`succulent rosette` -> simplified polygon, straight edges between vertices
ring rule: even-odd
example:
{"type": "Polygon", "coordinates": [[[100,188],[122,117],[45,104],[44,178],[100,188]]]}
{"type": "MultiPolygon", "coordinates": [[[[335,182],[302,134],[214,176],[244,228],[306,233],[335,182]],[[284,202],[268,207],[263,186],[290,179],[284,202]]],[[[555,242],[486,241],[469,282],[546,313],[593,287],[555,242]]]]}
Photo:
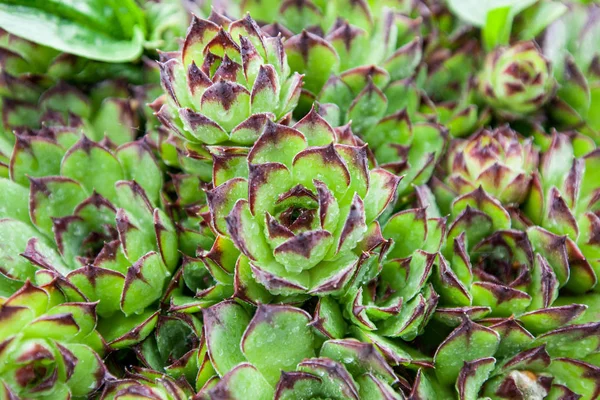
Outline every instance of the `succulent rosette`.
{"type": "Polygon", "coordinates": [[[4,300],[0,308],[0,323],[2,327],[0,335],[0,391],[2,398],[13,399],[21,398],[56,399],[84,398],[100,388],[107,377],[106,369],[101,358],[105,351],[105,345],[97,330],[96,303],[82,302],[67,303],[64,295],[54,281],[38,287],[27,281],[16,293],[4,300]]]}
{"type": "Polygon", "coordinates": [[[543,154],[539,172],[534,178],[531,192],[524,206],[525,224],[541,227],[555,234],[563,237],[567,248],[567,256],[572,269],[567,285],[570,291],[577,293],[584,293],[596,287],[600,270],[598,245],[595,239],[600,231],[600,220],[598,216],[598,189],[596,172],[600,158],[600,154],[591,140],[585,136],[560,134],[555,132],[549,149],[543,154]]]}
{"type": "Polygon", "coordinates": [[[553,22],[545,31],[542,46],[544,53],[552,63],[554,75],[559,85],[556,95],[552,100],[548,108],[553,123],[557,124],[557,128],[566,129],[575,129],[591,137],[598,143],[600,139],[600,122],[594,110],[598,107],[600,99],[600,53],[598,43],[600,7],[596,4],[590,4],[586,5],[573,3],[569,5],[566,13],[559,19],[553,22]]]}
{"type": "MultiPolygon", "coordinates": [[[[277,295],[305,293],[320,295],[340,293],[366,262],[385,245],[377,218],[394,198],[399,178],[381,168],[369,169],[366,146],[334,144],[336,132],[314,111],[292,128],[270,122],[247,156],[228,163],[227,168],[217,163],[213,172],[215,188],[207,193],[214,229],[220,235],[215,244],[237,248],[241,255],[236,264],[236,274],[240,279],[239,285],[244,285],[241,275],[250,275],[271,293],[277,295]]],[[[223,251],[211,251],[223,258],[223,251]]],[[[232,268],[219,264],[227,270],[232,268]]],[[[233,258],[231,252],[226,258],[233,258]]]]}
{"type": "Polygon", "coordinates": [[[481,317],[486,316],[497,318],[513,317],[523,324],[527,329],[536,334],[558,328],[578,318],[586,309],[586,305],[572,304],[559,306],[554,304],[559,295],[559,289],[563,287],[569,288],[570,276],[579,274],[579,267],[571,262],[567,255],[568,248],[565,239],[540,227],[532,227],[524,231],[518,230],[512,226],[511,215],[499,202],[480,189],[459,197],[452,204],[452,219],[447,231],[445,247],[438,256],[432,276],[433,286],[440,297],[436,316],[440,319],[453,319],[452,315],[465,307],[481,317]]]}
{"type": "MultiPolygon", "coordinates": [[[[131,142],[112,150],[69,128],[46,128],[35,135],[20,136],[11,157],[10,179],[2,179],[3,194],[20,200],[6,203],[0,222],[0,229],[6,244],[0,250],[1,263],[2,295],[9,295],[28,278],[43,284],[55,279],[70,301],[98,301],[99,329],[111,347],[120,348],[140,341],[151,332],[158,316],[156,303],[163,296],[168,277],[175,271],[179,261],[178,242],[187,231],[177,229],[169,215],[159,207],[163,182],[162,172],[149,146],[142,140],[131,142]]],[[[184,243],[195,242],[202,234],[188,235],[184,243]]]]}
{"type": "Polygon", "coordinates": [[[385,399],[402,399],[401,393],[395,388],[401,380],[373,344],[360,342],[354,339],[337,339],[327,340],[319,345],[309,314],[304,310],[289,306],[277,305],[260,305],[253,315],[235,301],[225,301],[203,311],[207,348],[217,374],[205,384],[198,394],[198,399],[209,399],[221,396],[233,399],[254,398],[266,399],[327,398],[358,399],[362,398],[385,399]],[[275,347],[287,348],[285,354],[270,351],[275,347]],[[263,341],[266,334],[270,338],[263,341]]]}
{"type": "Polygon", "coordinates": [[[190,154],[198,160],[205,160],[210,168],[211,155],[203,145],[251,146],[261,133],[267,121],[284,119],[295,107],[299,97],[302,78],[297,72],[291,75],[281,37],[267,37],[250,17],[231,22],[222,17],[223,26],[209,20],[194,18],[186,36],[181,52],[165,54],[161,67],[161,81],[166,94],[166,101],[157,114],[163,125],[188,142],[190,154]]]}
{"type": "Polygon", "coordinates": [[[99,399],[104,400],[130,399],[141,400],[188,400],[193,394],[193,390],[183,381],[179,380],[175,380],[165,375],[151,369],[135,368],[132,372],[128,372],[123,378],[109,381],[105,385],[99,399]]]}
{"type": "Polygon", "coordinates": [[[432,286],[430,278],[434,270],[436,255],[445,240],[446,220],[437,216],[429,216],[425,207],[402,211],[390,217],[383,227],[382,233],[392,244],[375,276],[370,276],[363,285],[354,287],[348,291],[344,297],[346,312],[351,322],[364,331],[388,338],[399,338],[409,342],[422,333],[436,308],[439,297],[432,286]]]}
{"type": "Polygon", "coordinates": [[[211,378],[216,374],[208,355],[202,323],[198,316],[187,313],[172,312],[158,317],[158,321],[154,332],[134,348],[140,362],[146,367],[165,374],[172,379],[176,380],[197,391],[211,378]]]}
{"type": "Polygon", "coordinates": [[[417,393],[423,398],[433,398],[444,392],[448,398],[473,399],[484,397],[498,399],[557,398],[593,398],[597,396],[600,367],[587,360],[596,356],[599,337],[598,324],[569,325],[540,335],[533,335],[518,322],[510,319],[474,322],[464,315],[461,322],[438,347],[434,357],[435,373],[423,370],[419,373],[413,387],[413,393],[417,393]]]}
{"type": "Polygon", "coordinates": [[[445,182],[451,190],[459,194],[465,194],[481,187],[488,193],[492,195],[505,204],[514,203],[522,203],[527,196],[531,184],[532,174],[538,165],[538,153],[531,139],[524,139],[509,127],[505,126],[491,130],[484,129],[468,138],[462,139],[455,139],[451,144],[447,154],[445,182]]]}
{"type": "Polygon", "coordinates": [[[499,47],[487,55],[482,71],[479,77],[479,86],[480,94],[496,113],[505,118],[510,119],[522,118],[534,112],[544,106],[553,95],[556,83],[553,76],[550,62],[542,53],[538,46],[532,41],[518,42],[510,47],[499,47]]]}

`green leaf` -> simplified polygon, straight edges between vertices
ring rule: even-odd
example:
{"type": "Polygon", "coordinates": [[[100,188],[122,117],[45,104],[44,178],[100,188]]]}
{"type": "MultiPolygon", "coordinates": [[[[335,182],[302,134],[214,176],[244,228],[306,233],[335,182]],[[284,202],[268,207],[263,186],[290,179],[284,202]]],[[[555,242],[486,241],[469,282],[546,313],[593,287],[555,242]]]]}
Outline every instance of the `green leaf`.
{"type": "Polygon", "coordinates": [[[53,218],[58,218],[67,216],[72,214],[76,206],[86,198],[86,193],[79,182],[67,178],[50,176],[41,178],[30,178],[30,211],[31,221],[39,230],[48,235],[48,237],[53,237],[53,218]]]}
{"type": "Polygon", "coordinates": [[[499,335],[490,329],[474,323],[466,318],[463,323],[450,334],[438,349],[434,357],[436,375],[441,383],[446,384],[453,384],[459,375],[465,361],[471,361],[492,356],[496,352],[500,339],[499,335]]]}
{"type": "Polygon", "coordinates": [[[150,305],[161,296],[163,287],[166,280],[170,275],[159,255],[155,252],[150,252],[144,256],[129,268],[126,278],[121,298],[121,309],[127,316],[143,311],[145,307],[150,305]]]}
{"type": "Polygon", "coordinates": [[[228,374],[227,373],[215,387],[207,392],[207,397],[201,397],[213,399],[221,397],[233,400],[243,400],[249,398],[259,400],[267,400],[273,398],[273,390],[255,367],[247,363],[242,363],[234,367],[228,374]]]}
{"type": "Polygon", "coordinates": [[[37,43],[66,52],[96,60],[110,62],[122,62],[136,60],[142,54],[145,32],[145,24],[142,12],[133,0],[115,1],[92,0],[75,2],[50,1],[38,0],[31,1],[23,0],[1,0],[0,5],[0,27],[11,33],[37,43]]]}
{"type": "Polygon", "coordinates": [[[33,279],[35,273],[38,268],[25,258],[19,255],[25,252],[28,242],[33,239],[38,248],[42,250],[47,261],[52,265],[57,265],[52,261],[60,260],[60,257],[47,240],[36,230],[30,225],[20,221],[9,219],[0,219],[0,250],[0,271],[4,274],[13,279],[24,280],[28,278],[33,279]]]}
{"type": "Polygon", "coordinates": [[[85,396],[100,386],[104,382],[101,378],[104,374],[104,366],[99,356],[88,346],[81,344],[64,344],[64,347],[76,357],[77,361],[74,368],[73,373],[69,378],[68,382],[72,396],[85,396]]]}
{"type": "Polygon", "coordinates": [[[243,352],[246,357],[263,375],[267,381],[273,385],[277,384],[281,371],[291,371],[295,369],[297,364],[307,358],[314,357],[314,347],[312,329],[309,325],[310,319],[309,315],[303,310],[287,306],[267,305],[261,305],[246,330],[242,339],[241,346],[243,352]],[[274,349],[285,349],[285,351],[274,351],[274,349]]]}
{"type": "Polygon", "coordinates": [[[0,218],[12,218],[27,223],[31,222],[30,221],[28,206],[29,200],[29,193],[26,188],[8,179],[0,178],[0,218]]]}
{"type": "Polygon", "coordinates": [[[250,320],[250,318],[242,306],[232,301],[224,301],[212,307],[203,310],[204,329],[207,346],[210,354],[212,363],[215,369],[221,376],[224,375],[238,364],[247,360],[240,350],[240,344],[245,330],[250,320]]]}
{"type": "Polygon", "coordinates": [[[485,47],[488,51],[498,46],[508,45],[512,26],[513,15],[511,13],[511,7],[501,7],[488,11],[486,21],[482,31],[483,40],[485,47]]]}
{"type": "Polygon", "coordinates": [[[565,13],[569,9],[566,5],[557,1],[553,1],[549,2],[540,2],[525,10],[522,14],[521,22],[518,26],[518,35],[520,40],[532,40],[549,25],[565,13]]]}
{"type": "Polygon", "coordinates": [[[477,27],[483,27],[486,23],[487,14],[492,10],[502,7],[510,7],[512,11],[513,16],[533,4],[539,0],[489,0],[485,1],[475,0],[448,0],[448,5],[451,11],[461,19],[477,27]]]}
{"type": "Polygon", "coordinates": [[[115,156],[105,148],[91,141],[86,137],[82,135],[82,139],[70,149],[64,157],[60,169],[62,175],[73,179],[82,183],[89,192],[96,191],[109,200],[114,201],[116,197],[114,184],[119,180],[123,179],[123,170],[121,165],[115,156]]]}
{"type": "Polygon", "coordinates": [[[495,359],[490,357],[491,358],[483,358],[470,362],[465,362],[459,374],[455,387],[461,399],[468,400],[475,400],[478,398],[478,394],[482,386],[488,378],[495,365],[495,359]]]}
{"type": "Polygon", "coordinates": [[[122,313],[116,313],[110,318],[100,318],[98,326],[98,330],[111,348],[120,349],[129,347],[145,339],[149,334],[153,332],[158,320],[158,312],[151,310],[147,310],[138,314],[134,314],[129,317],[122,313]]]}

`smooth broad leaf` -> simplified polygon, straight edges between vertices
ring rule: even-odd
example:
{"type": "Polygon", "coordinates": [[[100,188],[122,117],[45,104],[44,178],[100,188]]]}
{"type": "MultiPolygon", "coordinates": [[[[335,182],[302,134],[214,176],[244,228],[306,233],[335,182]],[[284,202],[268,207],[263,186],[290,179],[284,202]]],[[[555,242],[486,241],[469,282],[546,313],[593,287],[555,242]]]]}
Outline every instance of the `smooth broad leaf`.
{"type": "Polygon", "coordinates": [[[482,30],[483,42],[488,51],[498,46],[506,45],[509,43],[513,17],[510,6],[501,7],[488,11],[485,24],[482,30]]]}
{"type": "Polygon", "coordinates": [[[303,310],[289,306],[269,305],[261,305],[250,322],[241,340],[241,350],[246,357],[262,374],[269,384],[276,385],[282,371],[293,371],[298,363],[305,359],[314,357],[314,337],[310,325],[310,316],[303,310]]]}
{"type": "Polygon", "coordinates": [[[49,1],[4,0],[0,2],[0,27],[11,33],[37,43],[66,52],[96,60],[110,62],[124,62],[137,59],[142,54],[145,32],[145,26],[143,14],[133,0],[115,2],[111,1],[91,0],[67,3],[54,0],[49,1]]]}
{"type": "Polygon", "coordinates": [[[568,6],[558,1],[551,1],[549,2],[540,2],[524,11],[517,26],[518,35],[520,40],[532,40],[549,25],[568,11],[568,6]]]}
{"type": "Polygon", "coordinates": [[[241,350],[240,345],[245,330],[250,321],[250,317],[243,307],[233,301],[229,300],[221,302],[214,306],[203,310],[204,332],[207,346],[213,366],[218,373],[222,376],[233,369],[239,364],[247,360],[241,350]]]}
{"type": "Polygon", "coordinates": [[[537,0],[488,0],[484,1],[478,0],[448,0],[448,5],[451,11],[457,16],[463,20],[477,27],[483,27],[486,23],[487,16],[490,11],[502,7],[510,7],[513,16],[535,3],[537,0]]]}

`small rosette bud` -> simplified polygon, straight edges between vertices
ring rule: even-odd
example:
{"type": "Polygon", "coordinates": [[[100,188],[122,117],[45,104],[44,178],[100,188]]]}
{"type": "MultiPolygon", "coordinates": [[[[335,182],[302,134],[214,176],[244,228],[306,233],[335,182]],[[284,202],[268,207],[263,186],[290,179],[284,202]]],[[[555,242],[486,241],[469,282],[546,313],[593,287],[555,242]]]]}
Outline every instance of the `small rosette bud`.
{"type": "Polygon", "coordinates": [[[457,139],[451,145],[447,158],[447,167],[448,175],[445,180],[447,185],[456,192],[463,194],[470,192],[481,186],[485,191],[498,199],[503,203],[520,203],[524,201],[528,193],[531,181],[531,174],[538,164],[538,153],[530,140],[521,138],[516,132],[507,127],[501,127],[492,131],[483,130],[467,139],[457,139]]]}
{"type": "Polygon", "coordinates": [[[495,110],[497,114],[509,119],[521,118],[538,110],[550,99],[553,94],[555,83],[551,70],[551,64],[542,54],[539,48],[532,42],[520,42],[508,48],[498,48],[487,56],[485,62],[483,70],[480,76],[479,89],[485,101],[495,110]]]}

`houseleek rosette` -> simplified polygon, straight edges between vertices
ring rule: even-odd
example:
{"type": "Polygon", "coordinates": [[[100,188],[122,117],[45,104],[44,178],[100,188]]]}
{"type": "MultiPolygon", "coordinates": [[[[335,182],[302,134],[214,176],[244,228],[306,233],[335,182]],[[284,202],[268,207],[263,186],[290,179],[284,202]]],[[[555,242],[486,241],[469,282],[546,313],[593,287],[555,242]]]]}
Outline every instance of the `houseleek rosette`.
{"type": "Polygon", "coordinates": [[[571,276],[579,274],[579,267],[568,260],[567,255],[568,248],[564,239],[540,227],[533,227],[523,230],[516,229],[509,213],[497,200],[485,193],[481,188],[471,193],[458,197],[452,204],[452,219],[447,231],[445,244],[436,261],[436,268],[432,275],[434,288],[440,297],[436,317],[452,319],[455,309],[467,308],[481,317],[486,316],[497,318],[511,317],[517,319],[528,329],[536,334],[558,328],[579,317],[586,307],[580,304],[560,305],[554,304],[559,296],[559,289],[567,284],[571,276]]]}
{"type": "Polygon", "coordinates": [[[6,203],[11,206],[3,209],[0,230],[8,245],[0,250],[2,295],[11,295],[27,278],[42,284],[55,280],[70,301],[98,301],[99,329],[111,347],[117,348],[126,347],[138,342],[150,333],[157,320],[156,303],[163,296],[167,278],[174,272],[179,260],[178,245],[180,236],[188,236],[182,243],[195,240],[183,230],[178,232],[171,218],[159,207],[163,182],[162,172],[149,146],[142,140],[125,144],[113,150],[92,141],[74,129],[54,127],[26,136],[19,136],[11,158],[10,179],[1,179],[2,194],[19,200],[6,203]]]}
{"type": "Polygon", "coordinates": [[[598,324],[569,325],[540,335],[533,335],[519,323],[510,319],[477,323],[464,316],[462,321],[439,346],[435,354],[435,373],[423,370],[419,374],[412,391],[425,398],[434,397],[440,393],[463,400],[480,398],[480,396],[502,399],[556,398],[595,398],[598,388],[598,376],[600,369],[591,359],[597,355],[597,345],[600,339],[598,324]]]}
{"type": "Polygon", "coordinates": [[[551,65],[534,42],[528,41],[517,43],[509,47],[500,47],[487,55],[482,72],[479,77],[479,89],[484,100],[500,115],[509,119],[522,118],[540,109],[554,95],[555,80],[552,74],[551,65]]]}
{"type": "Polygon", "coordinates": [[[600,219],[598,215],[598,193],[596,173],[600,160],[600,153],[590,139],[581,135],[570,135],[554,133],[550,147],[542,156],[539,173],[534,176],[532,189],[524,208],[527,224],[540,226],[556,235],[563,236],[566,244],[569,263],[576,273],[571,274],[567,285],[572,292],[581,294],[597,287],[600,265],[598,261],[599,248],[596,238],[600,231],[600,219]]]}
{"type": "Polygon", "coordinates": [[[224,239],[216,242],[231,241],[241,253],[236,266],[237,275],[241,277],[240,270],[252,271],[244,276],[251,276],[273,294],[311,293],[318,295],[341,292],[360,267],[386,242],[381,235],[377,218],[394,198],[399,178],[379,168],[369,169],[366,146],[335,144],[335,131],[315,112],[291,128],[269,122],[265,130],[247,156],[225,168],[215,169],[215,188],[208,192],[208,199],[215,231],[224,239]]]}
{"type": "Polygon", "coordinates": [[[283,119],[295,107],[299,97],[302,78],[297,72],[291,75],[281,38],[266,37],[259,27],[250,17],[235,21],[227,21],[222,26],[209,20],[194,18],[186,36],[181,52],[165,53],[161,65],[161,82],[166,94],[166,102],[156,114],[164,126],[188,142],[188,151],[198,159],[207,162],[210,166],[211,156],[203,146],[222,144],[244,146],[251,146],[260,135],[267,121],[283,119]]]}
{"type": "Polygon", "coordinates": [[[54,281],[38,287],[27,281],[18,291],[4,301],[0,308],[0,392],[3,398],[11,399],[15,398],[66,399],[88,396],[103,385],[108,376],[102,358],[106,349],[103,339],[96,330],[96,303],[78,302],[67,303],[62,291],[54,281]]]}
{"type": "Polygon", "coordinates": [[[445,240],[446,224],[445,219],[427,213],[427,207],[420,207],[399,212],[390,217],[382,229],[382,233],[392,244],[375,276],[369,276],[362,285],[356,285],[344,295],[344,300],[346,315],[352,324],[364,331],[363,335],[374,334],[373,337],[400,338],[407,341],[413,340],[423,332],[437,306],[439,297],[431,283],[431,277],[435,267],[436,255],[445,240]]]}
{"type": "Polygon", "coordinates": [[[484,129],[468,138],[453,140],[447,153],[445,182],[451,189],[459,194],[465,194],[480,187],[503,203],[522,203],[527,196],[531,182],[531,176],[538,164],[538,153],[531,140],[523,138],[509,127],[505,126],[491,130],[484,129]]]}

